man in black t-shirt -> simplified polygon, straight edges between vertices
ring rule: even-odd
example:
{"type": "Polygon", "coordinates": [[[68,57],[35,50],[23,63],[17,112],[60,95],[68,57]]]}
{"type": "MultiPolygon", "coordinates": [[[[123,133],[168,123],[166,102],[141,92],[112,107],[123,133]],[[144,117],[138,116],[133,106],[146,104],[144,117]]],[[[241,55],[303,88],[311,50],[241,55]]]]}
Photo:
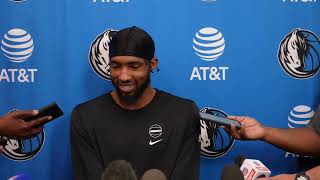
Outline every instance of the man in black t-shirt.
{"type": "Polygon", "coordinates": [[[198,109],[193,101],[181,98],[151,87],[150,78],[150,73],[157,68],[158,61],[154,55],[155,49],[153,40],[145,31],[137,27],[132,27],[121,30],[114,35],[109,45],[110,73],[115,90],[85,103],[79,105],[74,109],[71,119],[71,150],[74,176],[77,180],[88,179],[100,179],[102,173],[109,163],[115,160],[125,160],[131,163],[139,179],[145,171],[151,169],[159,169],[166,175],[167,179],[176,180],[195,180],[199,178],[200,144],[198,140],[200,126],[199,122],[198,109]]]}

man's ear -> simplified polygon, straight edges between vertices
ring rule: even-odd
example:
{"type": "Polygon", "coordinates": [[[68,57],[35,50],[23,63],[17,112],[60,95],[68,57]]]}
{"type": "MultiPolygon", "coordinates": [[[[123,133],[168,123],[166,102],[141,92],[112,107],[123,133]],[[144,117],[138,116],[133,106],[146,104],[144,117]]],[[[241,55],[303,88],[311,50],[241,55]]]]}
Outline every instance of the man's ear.
{"type": "Polygon", "coordinates": [[[156,57],[152,58],[150,61],[151,71],[157,70],[158,60],[156,57]]]}

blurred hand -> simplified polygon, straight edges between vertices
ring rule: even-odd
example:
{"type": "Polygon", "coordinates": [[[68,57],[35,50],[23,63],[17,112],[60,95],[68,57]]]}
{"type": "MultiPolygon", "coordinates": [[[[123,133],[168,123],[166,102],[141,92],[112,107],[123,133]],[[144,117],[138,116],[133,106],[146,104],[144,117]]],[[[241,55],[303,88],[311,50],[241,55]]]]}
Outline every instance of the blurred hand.
{"type": "Polygon", "coordinates": [[[229,128],[230,127],[225,127],[225,130],[232,136],[236,139],[247,140],[255,140],[262,139],[265,137],[266,133],[266,129],[255,119],[250,117],[240,116],[228,116],[228,119],[235,120],[241,123],[241,128],[240,130],[236,130],[235,126],[233,125],[229,128]]]}
{"type": "Polygon", "coordinates": [[[2,136],[6,136],[9,138],[23,139],[32,137],[36,135],[41,132],[43,128],[43,124],[53,118],[50,116],[46,116],[38,118],[28,122],[24,121],[25,118],[34,116],[38,114],[38,110],[32,111],[33,110],[29,110],[27,111],[15,111],[11,113],[9,113],[1,117],[0,118],[0,135],[2,136]]]}

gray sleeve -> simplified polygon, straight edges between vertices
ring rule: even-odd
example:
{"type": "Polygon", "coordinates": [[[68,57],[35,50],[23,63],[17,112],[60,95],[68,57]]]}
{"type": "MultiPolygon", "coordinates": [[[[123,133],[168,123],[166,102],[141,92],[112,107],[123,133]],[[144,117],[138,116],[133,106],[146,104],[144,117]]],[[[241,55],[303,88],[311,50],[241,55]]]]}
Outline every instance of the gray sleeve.
{"type": "Polygon", "coordinates": [[[308,125],[308,127],[309,127],[313,128],[320,136],[320,105],[319,105],[313,117],[310,121],[308,125]]]}

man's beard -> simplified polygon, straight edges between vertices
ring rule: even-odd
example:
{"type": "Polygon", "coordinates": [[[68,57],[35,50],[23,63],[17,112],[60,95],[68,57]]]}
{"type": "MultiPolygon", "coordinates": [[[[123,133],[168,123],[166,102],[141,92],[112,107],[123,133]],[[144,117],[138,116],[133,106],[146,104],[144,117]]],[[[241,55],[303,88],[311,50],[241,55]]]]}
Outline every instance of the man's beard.
{"type": "MultiPolygon", "coordinates": [[[[150,76],[148,73],[147,78],[139,87],[137,82],[134,83],[137,85],[137,86],[135,90],[132,95],[124,93],[120,90],[120,89],[118,85],[112,80],[112,84],[113,84],[116,90],[116,92],[120,100],[130,105],[136,103],[138,99],[142,96],[146,88],[149,86],[150,82],[150,76]]],[[[124,83],[130,83],[128,82],[121,82],[124,83]]],[[[133,79],[132,81],[134,81],[133,79]]]]}

